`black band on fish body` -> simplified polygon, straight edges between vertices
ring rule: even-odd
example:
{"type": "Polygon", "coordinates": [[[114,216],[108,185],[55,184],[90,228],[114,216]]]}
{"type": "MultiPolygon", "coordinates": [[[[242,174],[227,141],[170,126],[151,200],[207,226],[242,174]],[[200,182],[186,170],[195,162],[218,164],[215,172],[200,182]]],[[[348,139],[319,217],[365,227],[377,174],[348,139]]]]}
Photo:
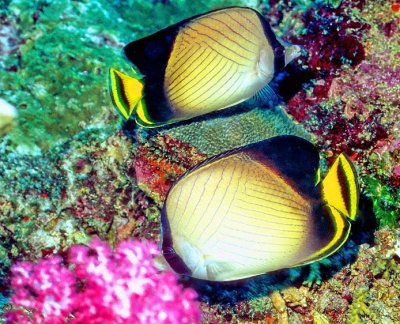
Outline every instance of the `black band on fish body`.
{"type": "Polygon", "coordinates": [[[191,275],[192,271],[188,267],[179,255],[178,255],[173,247],[173,241],[170,227],[165,208],[165,204],[161,212],[161,226],[162,246],[161,248],[163,256],[168,263],[175,272],[182,275],[191,275]]]}
{"type": "Polygon", "coordinates": [[[278,44],[274,49],[274,68],[275,76],[281,72],[284,69],[285,65],[285,49],[282,45],[278,44]]]}
{"type": "Polygon", "coordinates": [[[175,251],[172,247],[167,247],[164,251],[163,247],[162,253],[165,259],[171,267],[175,272],[181,275],[186,275],[190,276],[192,273],[191,271],[186,265],[182,259],[175,251]]]}
{"type": "Polygon", "coordinates": [[[293,186],[299,190],[303,194],[312,199],[320,199],[320,194],[315,186],[315,178],[319,165],[319,154],[315,146],[311,143],[303,138],[291,135],[281,135],[256,143],[251,144],[246,147],[249,149],[254,149],[259,152],[262,152],[266,159],[273,163],[274,167],[293,182],[293,186]]]}
{"type": "Polygon", "coordinates": [[[175,39],[179,31],[178,27],[174,25],[139,40],[133,41],[124,47],[124,52],[127,58],[139,69],[140,73],[144,75],[144,96],[146,104],[148,116],[152,121],[161,122],[167,121],[173,116],[173,112],[169,109],[170,105],[164,91],[164,80],[165,72],[175,39]]]}
{"type": "MultiPolygon", "coordinates": [[[[314,205],[312,216],[314,231],[313,236],[315,240],[308,242],[311,246],[314,244],[321,246],[323,250],[321,254],[315,253],[315,260],[321,259],[325,255],[329,255],[339,248],[337,247],[342,245],[346,239],[342,238],[347,237],[350,230],[351,224],[342,214],[338,217],[344,220],[342,229],[340,229],[340,233],[339,237],[335,237],[338,230],[337,223],[340,222],[337,215],[332,214],[332,209],[329,205],[322,203],[314,205]],[[326,247],[330,245],[327,249],[326,247]]],[[[312,259],[308,260],[312,262],[312,259]]]]}

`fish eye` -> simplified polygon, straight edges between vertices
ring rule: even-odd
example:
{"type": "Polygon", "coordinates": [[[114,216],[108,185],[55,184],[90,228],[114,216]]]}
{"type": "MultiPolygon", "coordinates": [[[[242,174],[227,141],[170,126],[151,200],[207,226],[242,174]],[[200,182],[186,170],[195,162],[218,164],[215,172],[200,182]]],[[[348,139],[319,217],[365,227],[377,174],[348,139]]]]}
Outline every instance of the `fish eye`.
{"type": "Polygon", "coordinates": [[[285,49],[282,47],[276,47],[274,51],[276,56],[280,57],[284,55],[285,53],[285,49]]]}
{"type": "Polygon", "coordinates": [[[163,250],[162,252],[163,256],[168,257],[172,256],[176,254],[175,250],[172,247],[168,247],[164,249],[163,250]]]}

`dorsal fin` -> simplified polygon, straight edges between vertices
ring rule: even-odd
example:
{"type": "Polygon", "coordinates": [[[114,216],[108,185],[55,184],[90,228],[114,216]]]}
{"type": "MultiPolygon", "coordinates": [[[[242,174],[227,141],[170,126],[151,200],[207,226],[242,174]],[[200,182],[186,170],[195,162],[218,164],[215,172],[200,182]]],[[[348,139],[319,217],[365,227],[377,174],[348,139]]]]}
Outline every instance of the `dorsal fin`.
{"type": "Polygon", "coordinates": [[[351,220],[355,220],[358,210],[359,190],[356,171],[350,159],[346,155],[342,153],[337,158],[329,170],[321,185],[322,187],[322,197],[325,202],[339,211],[351,220]]]}

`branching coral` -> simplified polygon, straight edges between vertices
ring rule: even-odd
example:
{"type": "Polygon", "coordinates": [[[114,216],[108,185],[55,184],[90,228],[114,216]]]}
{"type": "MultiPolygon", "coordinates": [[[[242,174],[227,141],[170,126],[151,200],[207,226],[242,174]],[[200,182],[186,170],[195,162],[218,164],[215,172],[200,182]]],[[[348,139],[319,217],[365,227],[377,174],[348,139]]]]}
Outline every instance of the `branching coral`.
{"type": "Polygon", "coordinates": [[[347,323],[362,323],[362,320],[360,319],[360,315],[366,315],[376,322],[376,318],[377,319],[373,312],[371,312],[367,304],[368,304],[369,291],[367,287],[360,287],[355,293],[355,295],[352,303],[350,307],[349,308],[349,313],[347,321],[347,323]]]}
{"type": "Polygon", "coordinates": [[[15,309],[7,314],[8,323],[63,323],[67,320],[71,323],[98,323],[102,322],[113,323],[195,323],[200,321],[200,313],[195,299],[197,294],[189,288],[183,289],[178,283],[173,273],[159,273],[155,267],[152,260],[158,253],[157,248],[151,242],[127,241],[119,244],[114,253],[108,245],[95,238],[88,247],[77,245],[70,248],[68,264],[64,265],[61,258],[56,256],[41,260],[37,264],[22,262],[12,266],[12,285],[15,292],[11,299],[15,309]]]}

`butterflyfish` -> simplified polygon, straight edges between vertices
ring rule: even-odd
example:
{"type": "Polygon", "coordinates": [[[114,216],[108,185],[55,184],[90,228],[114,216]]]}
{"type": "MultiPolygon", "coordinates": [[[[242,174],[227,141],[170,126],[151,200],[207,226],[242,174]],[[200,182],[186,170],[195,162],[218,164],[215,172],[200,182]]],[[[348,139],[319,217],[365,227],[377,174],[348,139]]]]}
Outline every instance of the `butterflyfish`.
{"type": "Polygon", "coordinates": [[[171,268],[178,273],[209,281],[228,281],[246,278],[277,270],[305,265],[324,258],[336,252],[348,238],[352,222],[357,216],[359,191],[356,171],[350,159],[344,154],[340,154],[328,171],[326,176],[321,182],[319,175],[319,153],[310,142],[298,137],[286,135],[272,138],[218,155],[203,162],[179,178],[168,192],[162,211],[161,219],[162,241],[162,253],[171,268]]]}
{"type": "Polygon", "coordinates": [[[144,127],[156,127],[188,119],[233,106],[250,99],[259,103],[270,100],[274,94],[268,84],[289,62],[300,55],[301,47],[278,40],[265,18],[253,9],[242,7],[231,7],[210,12],[184,20],[144,38],[129,43],[124,49],[125,55],[135,66],[131,75],[119,71],[114,68],[110,69],[111,92],[114,104],[119,112],[128,120],[135,111],[137,123],[144,127]]]}

